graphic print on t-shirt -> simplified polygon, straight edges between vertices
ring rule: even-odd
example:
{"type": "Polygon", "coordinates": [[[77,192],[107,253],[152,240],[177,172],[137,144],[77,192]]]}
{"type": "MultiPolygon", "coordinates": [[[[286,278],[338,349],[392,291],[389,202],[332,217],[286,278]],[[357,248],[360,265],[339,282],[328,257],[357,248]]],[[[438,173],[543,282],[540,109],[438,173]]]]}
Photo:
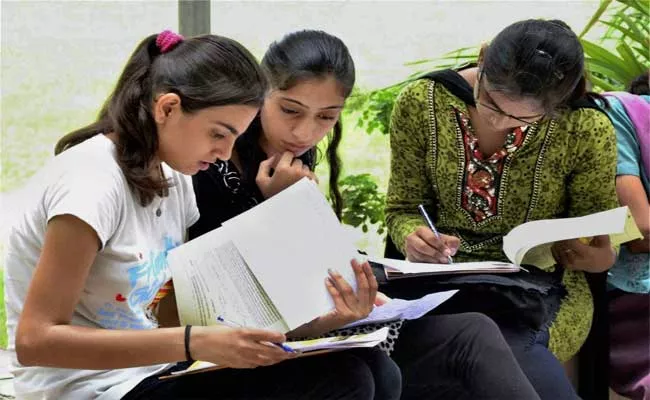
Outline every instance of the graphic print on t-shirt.
{"type": "Polygon", "coordinates": [[[167,264],[167,252],[180,244],[168,236],[164,236],[162,250],[157,252],[152,250],[144,260],[128,268],[127,272],[130,289],[128,293],[115,293],[114,298],[104,304],[98,312],[99,323],[105,328],[114,329],[149,329],[157,326],[156,318],[152,314],[149,306],[154,299],[157,292],[170,278],[170,274],[167,264]]]}

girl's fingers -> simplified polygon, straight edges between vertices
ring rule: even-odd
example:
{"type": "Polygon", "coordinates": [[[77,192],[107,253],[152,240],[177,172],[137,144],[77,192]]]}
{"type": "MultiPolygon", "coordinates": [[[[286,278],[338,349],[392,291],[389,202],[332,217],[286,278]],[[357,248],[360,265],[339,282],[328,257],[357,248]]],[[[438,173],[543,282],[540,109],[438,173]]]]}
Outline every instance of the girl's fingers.
{"type": "Polygon", "coordinates": [[[418,262],[424,262],[437,263],[442,256],[420,239],[419,238],[415,238],[406,243],[406,249],[409,261],[418,262]]]}
{"type": "Polygon", "coordinates": [[[293,153],[285,151],[279,158],[275,166],[275,170],[286,169],[290,168],[294,159],[293,157],[294,157],[293,153]]]}
{"type": "MultiPolygon", "coordinates": [[[[293,158],[291,163],[291,167],[303,170],[303,167],[306,167],[303,163],[301,159],[297,158],[293,158]]],[[[293,157],[293,154],[292,155],[293,157]]],[[[308,167],[307,168],[308,170],[308,167]]]]}
{"type": "Polygon", "coordinates": [[[572,250],[569,249],[565,244],[561,242],[556,242],[551,248],[552,253],[554,258],[558,264],[566,268],[572,266],[569,262],[568,256],[572,250]]]}
{"type": "MultiPolygon", "coordinates": [[[[329,271],[331,282],[339,293],[347,306],[346,308],[350,309],[354,309],[354,306],[357,302],[356,296],[352,288],[345,280],[336,270],[330,269],[329,271]]],[[[356,275],[358,280],[358,273],[355,268],[355,277],[356,275]]]]}
{"type": "Polygon", "coordinates": [[[263,183],[268,181],[271,177],[271,170],[273,167],[273,165],[276,161],[277,156],[273,156],[261,162],[258,171],[256,179],[257,183],[263,183]]]}
{"type": "Polygon", "coordinates": [[[446,245],[444,241],[437,237],[431,229],[427,227],[421,226],[416,231],[416,236],[420,238],[426,245],[441,254],[444,254],[446,250],[449,250],[446,245]]]}
{"type": "Polygon", "coordinates": [[[371,266],[368,262],[364,262],[361,266],[368,282],[369,287],[368,302],[368,313],[372,310],[378,291],[378,283],[375,276],[371,266]]]}
{"type": "Polygon", "coordinates": [[[326,288],[333,300],[334,306],[337,311],[346,310],[347,306],[342,296],[339,291],[335,286],[332,281],[332,279],[328,277],[329,278],[325,278],[325,282],[326,288]]]}
{"type": "Polygon", "coordinates": [[[375,294],[372,294],[369,280],[365,270],[363,266],[359,264],[357,260],[352,260],[351,263],[354,271],[357,284],[357,292],[355,304],[357,305],[357,311],[364,312],[371,308],[374,301],[375,294]],[[369,297],[372,296],[372,299],[369,297]]]}
{"type": "Polygon", "coordinates": [[[272,342],[282,342],[286,341],[286,336],[279,332],[268,330],[263,329],[247,328],[243,328],[241,334],[244,339],[253,342],[261,342],[265,341],[272,342]]]}

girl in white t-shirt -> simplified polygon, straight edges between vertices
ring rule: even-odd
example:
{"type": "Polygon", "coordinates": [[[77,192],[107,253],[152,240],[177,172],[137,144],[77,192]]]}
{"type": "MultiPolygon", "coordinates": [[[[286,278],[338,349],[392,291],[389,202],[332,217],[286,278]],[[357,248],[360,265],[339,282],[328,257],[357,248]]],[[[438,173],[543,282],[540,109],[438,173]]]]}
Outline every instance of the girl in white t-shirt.
{"type": "MultiPolygon", "coordinates": [[[[265,330],[224,327],[166,327],[163,315],[175,316],[173,296],[162,296],[171,289],[166,252],[183,241],[185,232],[199,217],[189,176],[207,168],[215,161],[229,159],[235,139],[246,129],[261,107],[268,85],[254,57],[236,41],[212,35],[185,39],[169,31],[146,38],[135,50],[95,123],[70,134],[57,143],[57,156],[32,181],[25,197],[25,209],[10,234],[7,247],[5,282],[9,348],[15,355],[13,367],[17,395],[23,399],[142,399],[146,398],[245,399],[351,399],[398,398],[401,390],[399,369],[381,350],[367,349],[297,359],[270,343],[286,341],[284,334],[265,330]],[[182,367],[174,363],[194,359],[209,361],[232,368],[170,380],[157,380],[158,376],[182,367]],[[376,393],[374,384],[379,381],[393,391],[376,393]]],[[[300,335],[316,335],[366,316],[372,308],[378,286],[368,265],[352,262],[359,288],[356,296],[341,277],[333,274],[327,286],[335,301],[336,309],[300,329],[300,335]]]]}

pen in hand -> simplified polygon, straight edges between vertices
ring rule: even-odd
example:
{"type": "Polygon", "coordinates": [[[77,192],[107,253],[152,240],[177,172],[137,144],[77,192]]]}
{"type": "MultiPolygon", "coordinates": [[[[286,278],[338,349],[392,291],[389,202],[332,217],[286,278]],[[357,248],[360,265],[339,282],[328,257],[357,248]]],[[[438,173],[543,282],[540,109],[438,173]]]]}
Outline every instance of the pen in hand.
{"type": "MultiPolygon", "coordinates": [[[[224,318],[221,315],[216,317],[216,321],[221,324],[231,327],[238,328],[243,327],[239,324],[233,321],[228,320],[224,318]]],[[[291,353],[296,353],[296,351],[288,345],[283,343],[271,343],[271,344],[280,348],[286,352],[291,353]]]]}
{"type": "MultiPolygon", "coordinates": [[[[441,240],[441,237],[434,224],[432,220],[422,204],[421,204],[419,205],[418,206],[418,210],[422,216],[425,220],[428,226],[433,232],[437,238],[441,240]]],[[[451,255],[448,255],[448,263],[451,264],[453,263],[453,259],[452,259],[451,255]]]]}

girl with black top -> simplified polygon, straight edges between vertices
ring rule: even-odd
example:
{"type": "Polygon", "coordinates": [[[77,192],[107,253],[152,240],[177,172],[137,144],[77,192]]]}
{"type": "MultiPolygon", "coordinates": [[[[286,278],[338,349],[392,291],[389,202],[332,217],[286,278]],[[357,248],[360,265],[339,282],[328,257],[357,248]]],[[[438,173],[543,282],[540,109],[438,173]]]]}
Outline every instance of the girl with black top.
{"type": "MultiPolygon", "coordinates": [[[[304,177],[315,179],[313,171],[318,158],[316,145],[331,131],[326,154],[330,169],[330,195],[337,215],[341,216],[342,204],[337,185],[340,163],[336,151],[341,138],[340,112],[353,87],[355,78],[354,65],[347,48],[340,39],[320,31],[298,31],[271,45],[261,62],[273,88],[261,110],[247,130],[237,141],[230,160],[223,159],[193,177],[193,183],[201,218],[190,229],[190,238],[196,237],[218,227],[225,221],[251,208],[304,177]]],[[[402,398],[411,399],[445,398],[462,399],[534,399],[539,398],[522,372],[495,324],[482,314],[465,314],[432,316],[402,323],[398,338],[390,338],[387,348],[402,371],[402,398]]],[[[316,319],[310,324],[333,330],[342,327],[316,319]]],[[[389,300],[381,295],[374,302],[379,306],[389,300]]],[[[375,376],[376,384],[382,379],[375,376]]]]}

